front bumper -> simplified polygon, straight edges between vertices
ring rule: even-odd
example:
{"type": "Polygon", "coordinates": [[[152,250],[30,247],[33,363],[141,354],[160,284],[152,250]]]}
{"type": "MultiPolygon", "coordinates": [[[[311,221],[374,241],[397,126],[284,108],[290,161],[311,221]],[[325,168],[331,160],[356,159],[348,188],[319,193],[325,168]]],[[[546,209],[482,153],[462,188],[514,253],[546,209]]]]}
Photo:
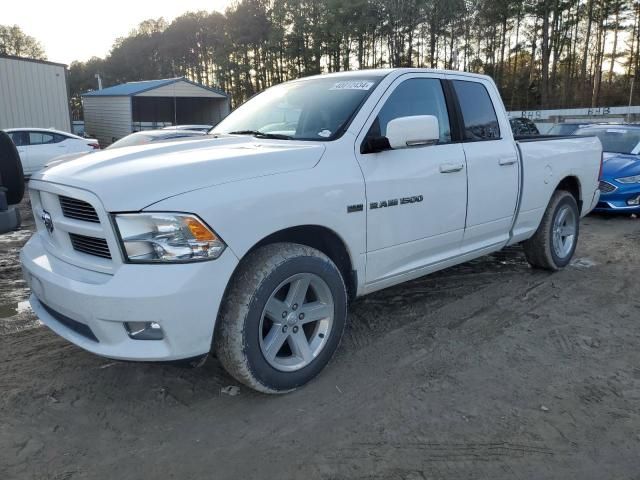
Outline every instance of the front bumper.
{"type": "Polygon", "coordinates": [[[611,180],[606,181],[617,188],[615,191],[608,193],[601,193],[600,199],[594,211],[601,212],[627,212],[629,213],[640,212],[640,205],[629,205],[628,200],[640,198],[640,184],[635,184],[623,185],[611,180]]]}
{"type": "Polygon", "coordinates": [[[228,248],[218,260],[196,263],[165,265],[122,264],[113,275],[83,269],[62,261],[46,250],[39,235],[35,234],[26,244],[20,254],[24,275],[32,291],[30,302],[34,311],[41,321],[59,335],[82,348],[96,354],[114,359],[148,361],[171,361],[199,356],[209,352],[218,311],[227,283],[239,261],[228,248]],[[123,322],[148,322],[159,323],[164,332],[163,340],[134,340],[129,337],[123,322]]]}

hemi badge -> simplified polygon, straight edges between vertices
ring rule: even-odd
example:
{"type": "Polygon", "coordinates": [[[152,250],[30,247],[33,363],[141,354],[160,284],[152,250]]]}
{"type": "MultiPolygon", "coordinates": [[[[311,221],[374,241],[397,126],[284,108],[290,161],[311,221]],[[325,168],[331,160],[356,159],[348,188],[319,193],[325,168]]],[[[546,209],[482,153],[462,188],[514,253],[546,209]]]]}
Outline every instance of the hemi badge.
{"type": "Polygon", "coordinates": [[[347,206],[347,213],[352,213],[359,212],[363,211],[363,204],[354,204],[356,205],[351,205],[347,206]]]}

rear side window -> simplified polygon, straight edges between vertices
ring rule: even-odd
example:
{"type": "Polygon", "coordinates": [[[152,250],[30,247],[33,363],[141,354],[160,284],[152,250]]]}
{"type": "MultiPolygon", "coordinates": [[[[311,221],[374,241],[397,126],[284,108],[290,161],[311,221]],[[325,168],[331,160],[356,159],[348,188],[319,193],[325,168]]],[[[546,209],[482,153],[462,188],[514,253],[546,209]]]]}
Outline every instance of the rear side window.
{"type": "Polygon", "coordinates": [[[54,143],[54,135],[50,133],[42,132],[29,132],[29,145],[35,145],[50,144],[54,143]]]}
{"type": "Polygon", "coordinates": [[[54,143],[59,143],[71,138],[64,135],[60,134],[55,133],[57,134],[54,134],[54,143]]]}
{"type": "Polygon", "coordinates": [[[452,82],[459,101],[464,123],[464,140],[469,141],[496,140],[500,138],[500,130],[498,120],[491,99],[487,90],[483,84],[477,82],[463,81],[456,80],[452,82]]]}

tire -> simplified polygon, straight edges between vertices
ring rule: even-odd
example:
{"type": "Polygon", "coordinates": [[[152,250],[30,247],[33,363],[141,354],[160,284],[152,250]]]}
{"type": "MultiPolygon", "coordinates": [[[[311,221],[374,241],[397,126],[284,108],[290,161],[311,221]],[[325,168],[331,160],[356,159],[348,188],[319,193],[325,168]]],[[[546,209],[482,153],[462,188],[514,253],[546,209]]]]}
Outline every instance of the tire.
{"type": "Polygon", "coordinates": [[[218,317],[213,345],[216,355],[229,374],[242,383],[262,393],[286,393],[309,382],[328,364],[338,347],[344,332],[347,315],[347,294],[344,281],[337,266],[323,253],[310,247],[291,243],[277,243],[264,246],[249,254],[239,266],[230,283],[218,317]],[[308,321],[318,317],[316,321],[308,321]]]}
{"type": "Polygon", "coordinates": [[[574,254],[579,237],[580,217],[577,202],[572,194],[563,190],[556,190],[552,197],[536,233],[530,239],[523,242],[524,251],[527,259],[532,267],[554,271],[560,270],[569,264],[574,254]]]}
{"type": "Polygon", "coordinates": [[[24,196],[24,175],[22,166],[17,149],[13,142],[7,133],[0,130],[0,185],[8,189],[6,193],[8,205],[19,204],[24,196]]]}

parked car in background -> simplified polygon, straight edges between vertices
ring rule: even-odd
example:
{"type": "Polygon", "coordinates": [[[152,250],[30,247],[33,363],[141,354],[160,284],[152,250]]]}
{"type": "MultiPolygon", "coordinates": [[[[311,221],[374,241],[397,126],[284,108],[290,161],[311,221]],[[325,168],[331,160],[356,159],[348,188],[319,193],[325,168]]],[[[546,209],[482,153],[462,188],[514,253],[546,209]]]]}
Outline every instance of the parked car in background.
{"type": "Polygon", "coordinates": [[[592,125],[582,127],[576,131],[576,135],[596,135],[600,140],[603,146],[603,165],[600,186],[601,196],[595,210],[603,212],[615,212],[636,213],[640,212],[640,125],[592,125]]]}
{"type": "Polygon", "coordinates": [[[588,123],[557,123],[552,126],[548,133],[550,135],[563,136],[567,136],[574,135],[578,129],[586,126],[591,125],[588,123]]]}
{"type": "MultiPolygon", "coordinates": [[[[149,144],[158,142],[192,138],[193,137],[200,137],[207,134],[201,131],[175,130],[162,130],[152,130],[136,132],[126,136],[108,146],[103,150],[111,150],[124,147],[137,146],[149,144]]],[[[56,158],[52,161],[48,163],[44,166],[49,167],[61,163],[77,159],[86,156],[92,152],[78,152],[64,155],[56,158]]]]}
{"type": "Polygon", "coordinates": [[[538,268],[557,270],[569,265],[578,242],[580,221],[597,203],[602,153],[598,138],[530,137],[515,141],[497,86],[488,76],[421,69],[387,69],[349,72],[308,77],[269,88],[235,110],[202,139],[98,152],[81,161],[58,164],[36,174],[29,185],[37,231],[20,252],[24,275],[33,292],[29,302],[40,320],[60,335],[87,350],[107,357],[138,361],[200,360],[213,349],[221,363],[238,381],[266,393],[287,392],[313,379],[333,357],[345,330],[348,300],[521,243],[529,263],[538,268]]]}
{"type": "Polygon", "coordinates": [[[206,134],[206,131],[181,129],[177,129],[174,127],[170,127],[170,129],[151,130],[136,132],[126,136],[108,146],[107,149],[112,149],[124,147],[142,145],[165,140],[202,136],[206,134]]]}
{"type": "Polygon", "coordinates": [[[25,176],[29,176],[42,168],[52,160],[63,155],[89,152],[100,149],[100,145],[96,139],[81,137],[73,134],[52,129],[28,128],[16,128],[5,130],[16,146],[19,154],[25,176]]]}
{"type": "Polygon", "coordinates": [[[536,136],[541,134],[533,121],[527,118],[520,117],[518,118],[511,118],[510,121],[511,128],[514,136],[536,136]]]}
{"type": "Polygon", "coordinates": [[[176,125],[174,126],[168,126],[163,128],[163,130],[185,130],[198,131],[207,132],[213,128],[213,125],[176,125]]]}

